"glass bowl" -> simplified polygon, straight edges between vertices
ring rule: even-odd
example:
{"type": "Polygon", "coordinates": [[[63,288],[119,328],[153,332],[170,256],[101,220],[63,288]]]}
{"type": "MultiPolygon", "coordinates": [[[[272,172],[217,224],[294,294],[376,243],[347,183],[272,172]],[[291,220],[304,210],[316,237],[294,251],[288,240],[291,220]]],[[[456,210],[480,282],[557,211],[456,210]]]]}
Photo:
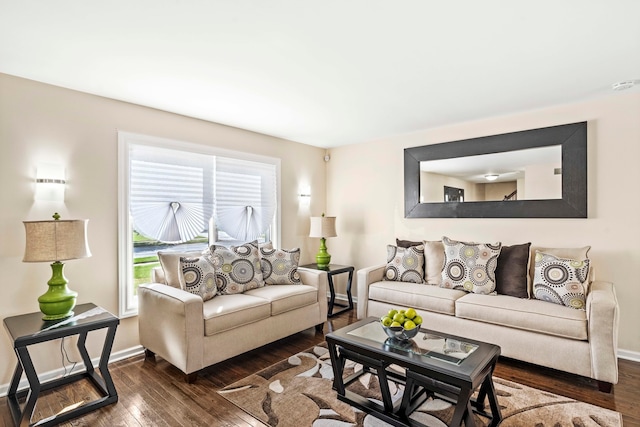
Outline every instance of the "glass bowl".
{"type": "Polygon", "coordinates": [[[410,340],[415,337],[418,333],[421,325],[416,325],[416,327],[410,330],[405,330],[402,326],[394,327],[388,327],[381,324],[382,327],[388,337],[394,339],[402,341],[406,341],[410,340]]]}

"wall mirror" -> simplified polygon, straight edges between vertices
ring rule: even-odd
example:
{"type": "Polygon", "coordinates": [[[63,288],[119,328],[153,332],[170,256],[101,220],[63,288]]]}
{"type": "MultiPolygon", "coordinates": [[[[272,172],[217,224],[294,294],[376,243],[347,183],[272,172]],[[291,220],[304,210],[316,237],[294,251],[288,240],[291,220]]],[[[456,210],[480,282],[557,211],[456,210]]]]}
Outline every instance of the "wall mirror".
{"type": "Polygon", "coordinates": [[[499,218],[587,218],[587,122],[571,124],[410,148],[404,149],[405,218],[470,218],[474,217],[499,218]]]}

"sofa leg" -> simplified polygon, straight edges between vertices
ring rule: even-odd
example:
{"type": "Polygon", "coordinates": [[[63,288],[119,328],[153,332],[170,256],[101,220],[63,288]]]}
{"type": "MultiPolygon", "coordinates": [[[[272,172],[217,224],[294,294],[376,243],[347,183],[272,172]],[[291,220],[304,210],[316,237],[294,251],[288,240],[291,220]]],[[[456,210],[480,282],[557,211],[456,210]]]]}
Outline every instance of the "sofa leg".
{"type": "Polygon", "coordinates": [[[597,381],[598,385],[599,391],[606,393],[611,393],[612,389],[612,383],[601,381],[597,381]]]}
{"type": "Polygon", "coordinates": [[[155,353],[148,349],[145,349],[145,359],[149,359],[151,361],[155,361],[155,353]]]}
{"type": "Polygon", "coordinates": [[[323,331],[324,323],[320,323],[315,326],[315,328],[317,332],[321,332],[323,331]]]}
{"type": "Polygon", "coordinates": [[[191,372],[193,373],[185,374],[185,380],[188,384],[192,384],[196,381],[198,374],[197,372],[191,372]]]}

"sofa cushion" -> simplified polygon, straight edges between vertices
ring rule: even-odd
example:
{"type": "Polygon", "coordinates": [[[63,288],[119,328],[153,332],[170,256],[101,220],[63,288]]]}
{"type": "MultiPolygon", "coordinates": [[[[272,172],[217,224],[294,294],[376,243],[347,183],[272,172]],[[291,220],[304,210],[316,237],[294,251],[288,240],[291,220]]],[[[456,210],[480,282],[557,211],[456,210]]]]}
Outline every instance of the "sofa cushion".
{"type": "Polygon", "coordinates": [[[276,315],[313,304],[318,302],[318,292],[315,287],[301,284],[297,286],[273,285],[247,291],[244,295],[261,298],[269,302],[271,306],[271,316],[276,315]]]}
{"type": "Polygon", "coordinates": [[[289,250],[274,249],[271,242],[260,246],[261,264],[261,268],[265,284],[270,285],[297,285],[301,283],[298,268],[300,256],[300,249],[296,248],[289,250]]]}
{"type": "Polygon", "coordinates": [[[463,290],[470,292],[482,294],[492,294],[495,290],[495,271],[501,248],[501,242],[493,244],[455,241],[444,236],[442,240],[444,245],[445,263],[442,273],[442,287],[463,290]]]}
{"type": "Polygon", "coordinates": [[[490,296],[475,294],[467,294],[455,302],[456,317],[479,321],[551,335],[580,340],[587,340],[587,320],[585,311],[571,309],[567,307],[533,299],[522,299],[504,295],[490,296]]]}
{"type": "Polygon", "coordinates": [[[520,298],[529,298],[527,277],[528,273],[529,253],[531,242],[523,244],[508,246],[502,246],[497,262],[495,273],[496,279],[496,292],[499,294],[508,295],[520,298]]]}
{"type": "Polygon", "coordinates": [[[422,310],[451,315],[455,315],[455,301],[465,295],[466,291],[447,289],[434,286],[427,286],[420,284],[383,281],[374,283],[369,286],[369,299],[377,301],[391,304],[398,307],[412,307],[418,310],[422,310]]]}
{"type": "Polygon", "coordinates": [[[424,279],[427,284],[440,286],[442,282],[442,272],[445,261],[444,244],[440,241],[423,241],[424,251],[424,279]]]}
{"type": "Polygon", "coordinates": [[[216,270],[216,278],[219,294],[231,294],[242,293],[248,290],[264,286],[259,250],[257,241],[253,241],[239,246],[232,246],[229,248],[213,244],[205,254],[205,256],[209,257],[216,270]]]}
{"type": "Polygon", "coordinates": [[[424,247],[421,245],[404,248],[391,245],[387,245],[387,264],[385,270],[385,280],[418,283],[423,283],[424,247]]]}
{"type": "Polygon", "coordinates": [[[234,329],[255,322],[269,318],[271,313],[271,303],[265,299],[243,294],[234,294],[232,295],[220,295],[203,303],[203,315],[205,327],[205,335],[210,336],[227,330],[234,329]]]}
{"type": "Polygon", "coordinates": [[[575,309],[585,310],[586,302],[586,285],[589,275],[589,259],[579,260],[558,258],[558,257],[542,252],[536,252],[535,263],[534,285],[533,286],[535,298],[541,300],[574,308],[575,309]]]}
{"type": "Polygon", "coordinates": [[[164,275],[165,284],[180,289],[185,289],[183,278],[180,267],[180,257],[198,257],[202,255],[201,251],[178,252],[164,251],[158,251],[157,253],[164,275]]]}
{"type": "Polygon", "coordinates": [[[190,258],[186,257],[180,257],[180,268],[182,273],[186,291],[201,296],[204,301],[211,299],[217,294],[217,290],[214,267],[207,258],[203,257],[190,258]]]}

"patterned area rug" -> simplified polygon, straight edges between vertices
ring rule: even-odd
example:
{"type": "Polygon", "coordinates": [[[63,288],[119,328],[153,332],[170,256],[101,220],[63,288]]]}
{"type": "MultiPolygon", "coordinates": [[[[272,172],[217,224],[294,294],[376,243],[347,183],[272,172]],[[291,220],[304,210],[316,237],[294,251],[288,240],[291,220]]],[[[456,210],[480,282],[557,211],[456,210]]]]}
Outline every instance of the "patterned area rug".
{"type": "MultiPolygon", "coordinates": [[[[327,346],[321,345],[302,352],[220,390],[221,395],[252,416],[273,427],[339,427],[344,426],[385,427],[390,425],[339,400],[332,388],[333,373],[327,346]]],[[[620,413],[545,392],[516,383],[493,377],[503,418],[501,426],[534,426],[538,427],[555,426],[622,426],[622,417],[620,413]]],[[[424,425],[436,427],[445,426],[453,412],[453,405],[439,399],[429,399],[410,416],[424,425]]],[[[374,375],[366,374],[349,386],[351,390],[377,402],[380,397],[378,380],[374,375]]],[[[400,399],[403,391],[402,386],[389,382],[394,399],[400,399]]],[[[476,415],[476,423],[480,426],[487,426],[487,419],[476,415]]],[[[360,366],[353,363],[347,366],[348,373],[360,370],[360,366]]]]}

